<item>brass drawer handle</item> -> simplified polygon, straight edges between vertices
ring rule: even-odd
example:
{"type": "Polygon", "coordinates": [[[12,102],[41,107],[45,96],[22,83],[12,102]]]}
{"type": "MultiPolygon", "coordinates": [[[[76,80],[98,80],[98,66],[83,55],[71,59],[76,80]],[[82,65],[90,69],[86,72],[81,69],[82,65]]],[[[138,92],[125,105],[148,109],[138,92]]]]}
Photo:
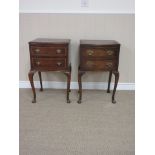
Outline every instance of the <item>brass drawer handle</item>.
{"type": "Polygon", "coordinates": [[[36,62],[37,65],[41,65],[40,64],[39,60],[38,62],[36,62]]]}
{"type": "Polygon", "coordinates": [[[113,64],[111,63],[106,63],[107,68],[108,67],[112,67],[113,64]]]}
{"type": "Polygon", "coordinates": [[[109,50],[107,52],[108,55],[112,55],[113,53],[113,51],[109,50]]]}
{"type": "Polygon", "coordinates": [[[56,51],[58,55],[59,54],[62,52],[61,49],[57,49],[56,51]]]}
{"type": "Polygon", "coordinates": [[[61,62],[57,62],[57,65],[60,66],[63,64],[61,62]]]}
{"type": "Polygon", "coordinates": [[[87,52],[89,56],[92,56],[94,52],[95,51],[89,50],[87,52]]]}
{"type": "Polygon", "coordinates": [[[94,65],[94,62],[90,61],[87,61],[86,65],[87,63],[87,66],[91,66],[94,65]]]}
{"type": "Polygon", "coordinates": [[[40,49],[35,49],[35,52],[38,53],[40,52],[40,49]]]}

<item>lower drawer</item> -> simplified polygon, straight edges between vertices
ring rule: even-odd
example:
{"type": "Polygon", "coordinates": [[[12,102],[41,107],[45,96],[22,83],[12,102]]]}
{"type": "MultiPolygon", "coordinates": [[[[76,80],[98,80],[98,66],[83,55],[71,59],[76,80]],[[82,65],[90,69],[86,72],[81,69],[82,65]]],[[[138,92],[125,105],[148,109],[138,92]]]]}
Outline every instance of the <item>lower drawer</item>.
{"type": "Polygon", "coordinates": [[[46,70],[50,71],[57,70],[62,70],[66,68],[67,67],[66,60],[65,58],[32,58],[32,65],[34,69],[41,70],[46,70]]]}
{"type": "Polygon", "coordinates": [[[108,60],[103,60],[105,61],[101,60],[88,60],[84,61],[81,67],[86,70],[91,70],[89,71],[94,70],[106,70],[104,71],[108,70],[106,71],[110,70],[114,70],[117,69],[117,65],[116,61],[108,60]]]}

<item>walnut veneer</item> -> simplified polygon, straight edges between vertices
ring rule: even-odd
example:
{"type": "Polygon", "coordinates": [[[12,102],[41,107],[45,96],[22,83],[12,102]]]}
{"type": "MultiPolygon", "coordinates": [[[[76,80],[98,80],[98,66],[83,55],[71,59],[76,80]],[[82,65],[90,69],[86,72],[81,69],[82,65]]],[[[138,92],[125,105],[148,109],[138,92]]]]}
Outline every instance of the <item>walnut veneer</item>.
{"type": "Polygon", "coordinates": [[[119,64],[119,57],[120,45],[117,41],[109,40],[80,40],[80,49],[79,47],[80,63],[78,73],[79,92],[79,96],[78,103],[81,103],[82,97],[82,83],[81,78],[84,73],[88,71],[108,71],[109,73],[108,87],[107,92],[110,93],[110,85],[111,81],[112,73],[115,75],[115,79],[114,88],[112,95],[112,103],[116,103],[115,98],[115,94],[118,82],[119,76],[118,66],[119,64]]]}
{"type": "Polygon", "coordinates": [[[55,39],[43,38],[39,38],[29,42],[30,59],[31,67],[31,68],[28,75],[32,89],[33,93],[33,101],[31,102],[35,103],[36,101],[36,95],[33,78],[35,72],[38,72],[39,77],[40,81],[41,89],[39,90],[43,91],[42,81],[41,72],[54,71],[59,71],[63,73],[67,76],[67,103],[70,103],[69,96],[70,89],[71,71],[71,65],[70,65],[68,60],[69,48],[70,40],[68,39],[55,39]]]}

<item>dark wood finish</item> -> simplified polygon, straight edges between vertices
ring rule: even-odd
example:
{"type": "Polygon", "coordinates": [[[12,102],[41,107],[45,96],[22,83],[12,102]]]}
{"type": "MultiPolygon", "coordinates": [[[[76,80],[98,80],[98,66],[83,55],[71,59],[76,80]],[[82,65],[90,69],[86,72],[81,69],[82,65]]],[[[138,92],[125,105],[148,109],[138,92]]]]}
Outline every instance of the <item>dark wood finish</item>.
{"type": "Polygon", "coordinates": [[[69,96],[70,89],[71,73],[71,65],[69,64],[68,57],[70,40],[68,39],[55,39],[43,38],[39,38],[29,42],[30,60],[31,68],[28,74],[32,89],[33,95],[33,103],[36,103],[36,94],[33,79],[35,72],[38,72],[40,83],[40,87],[41,85],[40,91],[43,91],[42,81],[41,72],[54,71],[59,71],[63,73],[67,76],[67,91],[66,97],[67,103],[70,103],[69,96]]]}
{"type": "Polygon", "coordinates": [[[109,72],[109,76],[107,93],[110,93],[110,85],[112,76],[112,72],[113,73],[115,77],[114,90],[113,88],[112,99],[112,103],[116,103],[115,96],[117,86],[119,78],[119,73],[118,69],[119,63],[119,57],[120,45],[117,41],[109,40],[80,40],[80,46],[79,50],[80,58],[80,63],[78,71],[78,75],[79,91],[79,96],[78,103],[81,103],[82,97],[82,81],[81,79],[83,74],[88,71],[107,71],[109,72]]]}
{"type": "Polygon", "coordinates": [[[42,46],[38,47],[40,46],[35,47],[37,46],[31,46],[32,55],[37,56],[42,56],[47,57],[45,56],[50,57],[48,56],[57,57],[62,57],[66,56],[67,52],[65,47],[58,47],[60,46],[56,47],[47,46],[41,47],[42,46]]]}
{"type": "Polygon", "coordinates": [[[110,47],[118,45],[119,46],[120,45],[117,41],[113,40],[80,40],[80,45],[88,47],[89,46],[99,47],[103,47],[112,46],[110,47]]]}
{"type": "Polygon", "coordinates": [[[114,88],[112,96],[112,103],[116,103],[115,96],[115,94],[118,82],[119,78],[119,72],[117,71],[113,71],[113,73],[115,76],[115,81],[114,88]]]}
{"type": "Polygon", "coordinates": [[[31,85],[33,94],[33,98],[32,103],[36,103],[36,94],[34,84],[33,77],[36,71],[34,70],[30,70],[28,76],[29,76],[29,80],[31,85]]]}
{"type": "Polygon", "coordinates": [[[71,92],[70,88],[71,76],[71,65],[70,65],[67,71],[64,72],[64,73],[67,77],[67,91],[66,89],[67,95],[67,103],[70,103],[71,102],[69,98],[69,92],[71,92]]]}
{"type": "Polygon", "coordinates": [[[88,71],[92,71],[95,70],[93,71],[99,70],[97,71],[101,70],[102,72],[102,70],[107,71],[112,70],[116,68],[116,64],[117,62],[116,61],[108,60],[98,60],[94,59],[96,60],[91,60],[87,59],[85,62],[84,60],[82,65],[83,69],[84,69],[88,71]]]}
{"type": "Polygon", "coordinates": [[[115,48],[84,48],[82,52],[82,56],[89,57],[89,58],[93,58],[97,57],[98,59],[98,57],[106,59],[105,58],[109,59],[108,58],[116,57],[116,55],[115,48]]]}
{"type": "Polygon", "coordinates": [[[40,87],[41,85],[40,91],[43,91],[42,80],[41,72],[39,70],[38,72],[40,83],[40,87]]]}
{"type": "Polygon", "coordinates": [[[112,71],[109,71],[109,75],[108,86],[107,93],[110,93],[110,87],[112,75],[112,71]]]}
{"type": "Polygon", "coordinates": [[[37,57],[39,58],[32,58],[32,64],[34,69],[36,70],[45,71],[43,70],[50,71],[65,70],[67,69],[67,65],[68,65],[66,61],[66,58],[41,58],[37,57]]]}
{"type": "Polygon", "coordinates": [[[82,83],[81,79],[83,74],[85,74],[85,71],[83,71],[79,69],[78,74],[78,79],[79,89],[78,94],[79,92],[79,98],[78,102],[80,105],[82,98],[82,83]]]}
{"type": "Polygon", "coordinates": [[[70,39],[59,39],[45,38],[38,38],[36,39],[35,39],[31,41],[30,42],[31,45],[38,45],[38,44],[42,45],[40,44],[45,45],[45,44],[48,45],[46,44],[52,45],[56,45],[60,46],[67,45],[70,43],[70,39]]]}

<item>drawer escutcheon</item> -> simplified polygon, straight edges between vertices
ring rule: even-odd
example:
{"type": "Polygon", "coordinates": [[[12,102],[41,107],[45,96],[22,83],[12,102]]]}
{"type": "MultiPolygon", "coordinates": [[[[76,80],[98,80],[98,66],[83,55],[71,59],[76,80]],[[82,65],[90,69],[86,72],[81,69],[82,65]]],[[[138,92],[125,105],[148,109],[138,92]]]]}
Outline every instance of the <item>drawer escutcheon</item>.
{"type": "Polygon", "coordinates": [[[40,52],[40,49],[35,49],[35,52],[38,53],[40,52]]]}
{"type": "Polygon", "coordinates": [[[61,66],[63,64],[61,62],[57,62],[57,66],[61,66]]]}
{"type": "Polygon", "coordinates": [[[113,66],[113,63],[106,63],[106,66],[110,68],[113,66]]]}
{"type": "Polygon", "coordinates": [[[60,54],[62,52],[61,49],[57,49],[56,52],[58,54],[60,54]]]}
{"type": "Polygon", "coordinates": [[[113,55],[113,51],[111,50],[107,50],[107,54],[109,55],[113,55]]]}
{"type": "Polygon", "coordinates": [[[35,63],[38,65],[40,65],[40,62],[38,61],[35,63]]]}
{"type": "Polygon", "coordinates": [[[89,66],[95,65],[94,64],[94,62],[90,61],[87,61],[86,65],[89,66]]]}
{"type": "Polygon", "coordinates": [[[87,53],[89,56],[93,55],[94,51],[92,50],[88,50],[87,53]]]}

